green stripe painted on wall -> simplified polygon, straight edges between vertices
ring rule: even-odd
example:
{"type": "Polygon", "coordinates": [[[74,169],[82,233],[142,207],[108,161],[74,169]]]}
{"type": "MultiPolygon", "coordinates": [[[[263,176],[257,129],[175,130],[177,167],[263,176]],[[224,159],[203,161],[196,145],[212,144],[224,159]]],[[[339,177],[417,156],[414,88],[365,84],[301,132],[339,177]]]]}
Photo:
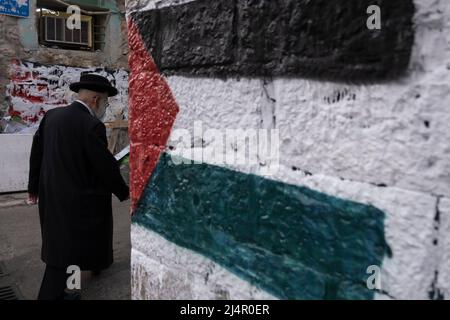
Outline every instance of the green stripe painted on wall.
{"type": "Polygon", "coordinates": [[[141,197],[132,221],[152,230],[178,245],[191,249],[209,258],[255,285],[280,298],[287,299],[373,299],[374,291],[366,288],[366,281],[369,276],[366,272],[368,266],[373,265],[381,266],[384,256],[390,252],[384,236],[384,213],[375,207],[334,197],[303,187],[283,183],[250,174],[246,174],[207,164],[173,164],[170,155],[163,153],[141,197]]]}

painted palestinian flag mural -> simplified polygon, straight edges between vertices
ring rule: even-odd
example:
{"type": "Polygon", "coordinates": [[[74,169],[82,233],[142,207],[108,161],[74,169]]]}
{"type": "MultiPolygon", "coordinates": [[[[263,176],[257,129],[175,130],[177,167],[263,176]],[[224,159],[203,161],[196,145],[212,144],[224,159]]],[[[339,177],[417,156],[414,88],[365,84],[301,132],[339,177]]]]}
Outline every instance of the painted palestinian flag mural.
{"type": "MultiPolygon", "coordinates": [[[[308,92],[315,89],[306,85],[299,91],[286,91],[292,81],[313,81],[318,84],[363,83],[367,86],[403,76],[409,63],[413,40],[412,23],[414,8],[411,1],[375,1],[383,10],[382,29],[370,31],[367,27],[367,9],[374,1],[351,1],[200,0],[179,2],[148,2],[148,6],[136,9],[129,14],[130,78],[129,84],[130,154],[133,211],[132,242],[133,298],[204,298],[373,299],[376,291],[367,284],[370,267],[379,268],[391,253],[385,237],[385,213],[367,201],[354,201],[350,193],[348,197],[332,195],[311,180],[314,174],[293,165],[287,160],[302,156],[289,150],[298,138],[295,134],[296,118],[281,102],[291,99],[302,102],[296,105],[301,110],[308,102],[308,92]]],[[[354,100],[351,92],[339,91],[332,100],[354,100]]]]}

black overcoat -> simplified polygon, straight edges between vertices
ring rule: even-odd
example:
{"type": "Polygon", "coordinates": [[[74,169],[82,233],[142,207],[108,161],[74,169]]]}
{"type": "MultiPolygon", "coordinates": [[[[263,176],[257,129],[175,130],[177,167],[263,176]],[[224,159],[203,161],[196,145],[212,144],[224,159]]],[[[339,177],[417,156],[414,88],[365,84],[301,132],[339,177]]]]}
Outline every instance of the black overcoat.
{"type": "Polygon", "coordinates": [[[39,196],[39,210],[42,238],[42,246],[41,257],[44,262],[55,267],[66,267],[70,265],[77,265],[83,270],[100,270],[109,266],[113,261],[113,249],[112,245],[113,225],[111,197],[112,192],[122,201],[128,198],[129,190],[120,173],[118,163],[107,148],[106,129],[103,123],[94,117],[85,106],[78,102],[74,102],[70,106],[52,109],[45,114],[33,139],[30,161],[28,192],[39,196]]]}

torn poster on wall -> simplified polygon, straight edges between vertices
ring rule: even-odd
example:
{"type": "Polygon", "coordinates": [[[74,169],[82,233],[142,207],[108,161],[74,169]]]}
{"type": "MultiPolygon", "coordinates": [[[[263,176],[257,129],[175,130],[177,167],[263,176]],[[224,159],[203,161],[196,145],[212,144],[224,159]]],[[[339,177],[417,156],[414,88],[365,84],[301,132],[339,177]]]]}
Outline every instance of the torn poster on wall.
{"type": "Polygon", "coordinates": [[[11,81],[7,87],[6,96],[8,100],[8,114],[13,117],[18,118],[24,123],[29,126],[34,126],[41,120],[47,110],[57,107],[65,106],[69,104],[76,98],[76,94],[69,89],[70,83],[79,81],[80,75],[84,73],[96,73],[108,78],[117,89],[119,94],[109,99],[109,107],[105,116],[104,121],[110,121],[128,119],[128,72],[123,69],[112,70],[104,68],[99,68],[95,67],[87,68],[74,67],[59,65],[45,65],[28,61],[14,59],[11,64],[10,77],[11,81]]]}

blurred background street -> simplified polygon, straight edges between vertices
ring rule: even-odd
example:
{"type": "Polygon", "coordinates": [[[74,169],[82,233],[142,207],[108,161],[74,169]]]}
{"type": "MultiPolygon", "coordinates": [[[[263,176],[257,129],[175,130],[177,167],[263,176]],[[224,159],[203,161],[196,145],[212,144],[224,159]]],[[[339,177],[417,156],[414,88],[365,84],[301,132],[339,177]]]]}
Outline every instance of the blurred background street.
{"type": "MultiPolygon", "coordinates": [[[[27,193],[0,194],[0,295],[3,289],[5,295],[12,290],[16,293],[19,299],[36,299],[45,267],[40,258],[41,238],[38,211],[37,205],[30,206],[26,204],[27,193]]],[[[83,272],[82,279],[82,300],[102,300],[106,299],[119,300],[130,299],[130,228],[129,201],[119,202],[117,198],[113,195],[114,233],[114,264],[97,277],[92,277],[89,272],[83,272]]]]}

